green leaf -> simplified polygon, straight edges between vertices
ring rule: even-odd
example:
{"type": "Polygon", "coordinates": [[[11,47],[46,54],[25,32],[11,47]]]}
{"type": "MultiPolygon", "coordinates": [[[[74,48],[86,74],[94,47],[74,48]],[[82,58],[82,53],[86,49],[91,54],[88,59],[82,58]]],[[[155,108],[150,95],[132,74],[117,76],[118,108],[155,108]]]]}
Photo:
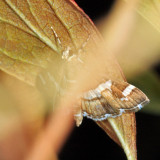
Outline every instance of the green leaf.
{"type": "Polygon", "coordinates": [[[160,91],[160,78],[154,71],[150,70],[150,71],[144,73],[131,80],[131,83],[135,84],[137,86],[144,91],[149,98],[150,99],[150,103],[142,109],[142,112],[145,112],[149,114],[160,115],[160,97],[159,99],[160,91]]]}

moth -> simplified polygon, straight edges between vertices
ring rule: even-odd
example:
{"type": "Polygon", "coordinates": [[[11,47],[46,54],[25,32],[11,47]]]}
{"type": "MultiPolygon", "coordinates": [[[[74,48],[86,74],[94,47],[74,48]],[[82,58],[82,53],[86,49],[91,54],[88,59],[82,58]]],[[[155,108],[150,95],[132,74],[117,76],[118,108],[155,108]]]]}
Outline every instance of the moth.
{"type": "MultiPolygon", "coordinates": [[[[122,115],[123,113],[134,112],[138,111],[145,105],[149,103],[149,99],[141,90],[134,86],[126,82],[122,81],[114,81],[110,79],[105,80],[105,73],[102,73],[101,77],[103,77],[103,84],[102,80],[97,87],[90,89],[83,93],[79,100],[74,109],[74,117],[76,121],[76,125],[79,126],[82,122],[84,116],[95,121],[102,121],[108,118],[115,118],[122,115]]],[[[64,53],[62,57],[60,55],[55,58],[54,61],[49,68],[52,70],[46,70],[39,75],[39,86],[46,90],[42,92],[47,93],[52,101],[54,95],[58,94],[64,96],[67,92],[65,94],[65,90],[67,90],[68,83],[74,83],[74,78],[77,73],[83,73],[84,70],[86,70],[85,74],[79,74],[84,77],[91,72],[91,66],[87,64],[85,67],[85,63],[81,63],[81,55],[69,55],[70,51],[68,47],[68,49],[62,53],[64,53]],[[57,64],[54,67],[53,64],[57,64]]],[[[95,76],[99,77],[101,73],[98,69],[95,76]]],[[[93,58],[92,56],[91,60],[95,63],[98,58],[93,58]]],[[[99,61],[97,62],[100,66],[103,60],[99,63],[99,61]]],[[[57,96],[55,99],[58,100],[57,96]]],[[[93,77],[92,73],[91,74],[93,77]]]]}
{"type": "MultiPolygon", "coordinates": [[[[141,90],[134,86],[126,82],[122,81],[114,81],[110,79],[106,80],[105,81],[103,77],[103,84],[102,80],[97,87],[90,89],[90,88],[81,95],[78,102],[74,108],[74,118],[76,121],[76,125],[79,126],[82,122],[84,116],[95,121],[102,121],[108,118],[115,118],[122,115],[123,113],[134,112],[138,111],[145,105],[149,103],[149,99],[141,90]]],[[[81,64],[77,56],[75,55],[73,56],[69,56],[65,59],[58,57],[53,64],[57,64],[48,68],[53,68],[49,72],[48,70],[41,74],[40,78],[41,84],[40,82],[39,86],[44,86],[46,91],[42,91],[45,93],[49,91],[50,98],[48,99],[53,99],[52,95],[57,95],[57,92],[60,96],[65,95],[65,91],[68,85],[68,83],[72,83],[75,75],[80,72],[80,69],[87,70],[83,63],[81,64]],[[76,66],[80,66],[77,70],[76,66]],[[48,83],[48,88],[47,86],[48,83]]],[[[90,66],[87,73],[87,75],[90,71],[90,66]]],[[[99,73],[96,72],[96,75],[99,76],[99,73]]],[[[106,76],[101,76],[104,77],[106,76]]]]}
{"type": "Polygon", "coordinates": [[[97,88],[90,90],[83,95],[81,99],[81,102],[77,108],[76,112],[74,116],[76,121],[76,125],[78,126],[82,123],[83,117],[86,117],[91,119],[95,121],[102,121],[108,118],[114,118],[120,116],[124,113],[131,112],[135,112],[139,110],[145,105],[150,102],[148,98],[141,90],[130,84],[126,82],[117,82],[110,80],[100,84],[97,88]]]}

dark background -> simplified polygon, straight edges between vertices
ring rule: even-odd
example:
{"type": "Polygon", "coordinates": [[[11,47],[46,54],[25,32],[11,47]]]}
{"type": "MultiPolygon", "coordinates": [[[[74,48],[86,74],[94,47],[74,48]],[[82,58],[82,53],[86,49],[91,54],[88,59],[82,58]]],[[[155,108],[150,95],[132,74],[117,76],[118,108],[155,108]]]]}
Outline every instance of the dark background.
{"type": "MultiPolygon", "coordinates": [[[[93,121],[85,118],[85,119],[80,127],[76,127],[73,131],[59,155],[60,160],[118,160],[125,160],[126,158],[124,153],[122,149],[106,135],[104,131],[97,126],[93,121]]],[[[137,144],[138,156],[138,160],[160,160],[160,116],[156,116],[140,112],[136,113],[137,127],[137,144]]],[[[76,0],[79,6],[85,11],[93,21],[99,18],[110,11],[111,6],[113,5],[114,1],[110,0],[76,0]]],[[[158,65],[153,68],[160,76],[160,65],[158,65]]]]}

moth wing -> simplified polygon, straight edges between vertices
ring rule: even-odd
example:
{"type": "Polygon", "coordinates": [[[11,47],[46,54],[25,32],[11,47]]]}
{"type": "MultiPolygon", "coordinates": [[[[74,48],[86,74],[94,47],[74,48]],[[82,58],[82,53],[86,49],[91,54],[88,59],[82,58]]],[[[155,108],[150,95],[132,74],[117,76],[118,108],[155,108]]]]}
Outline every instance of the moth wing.
{"type": "Polygon", "coordinates": [[[110,117],[114,118],[121,115],[124,112],[135,112],[142,108],[143,106],[149,102],[149,100],[145,94],[140,90],[134,86],[126,82],[113,82],[110,80],[103,83],[101,84],[96,88],[85,93],[82,100],[82,111],[83,115],[96,121],[99,121],[104,120],[110,117]]]}
{"type": "MultiPolygon", "coordinates": [[[[143,106],[149,103],[149,99],[148,98],[141,90],[134,86],[126,82],[122,82],[120,83],[116,82],[112,82],[111,91],[114,100],[115,100],[113,104],[112,102],[112,106],[115,106],[125,112],[135,112],[142,108],[143,108],[143,106]]],[[[107,94],[108,90],[103,90],[105,91],[100,94],[107,99],[107,94]]]]}
{"type": "Polygon", "coordinates": [[[118,109],[114,108],[108,104],[105,98],[102,98],[93,100],[90,101],[86,100],[82,100],[82,106],[83,116],[87,117],[88,118],[92,119],[96,121],[101,121],[106,119],[110,117],[114,118],[121,115],[122,113],[122,111],[118,109]]]}

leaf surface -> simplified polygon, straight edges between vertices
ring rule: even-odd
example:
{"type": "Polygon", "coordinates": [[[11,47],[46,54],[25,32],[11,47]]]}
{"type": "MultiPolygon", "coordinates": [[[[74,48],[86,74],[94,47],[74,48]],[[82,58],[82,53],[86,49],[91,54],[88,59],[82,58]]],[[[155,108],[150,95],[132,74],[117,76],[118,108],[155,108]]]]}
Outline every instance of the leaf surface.
{"type": "Polygon", "coordinates": [[[150,1],[141,0],[140,3],[138,10],[137,8],[138,13],[144,17],[147,21],[153,25],[153,28],[154,26],[156,30],[157,29],[160,33],[160,27],[159,16],[160,10],[159,12],[160,6],[159,1],[156,0],[150,1]]]}

